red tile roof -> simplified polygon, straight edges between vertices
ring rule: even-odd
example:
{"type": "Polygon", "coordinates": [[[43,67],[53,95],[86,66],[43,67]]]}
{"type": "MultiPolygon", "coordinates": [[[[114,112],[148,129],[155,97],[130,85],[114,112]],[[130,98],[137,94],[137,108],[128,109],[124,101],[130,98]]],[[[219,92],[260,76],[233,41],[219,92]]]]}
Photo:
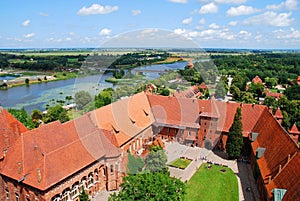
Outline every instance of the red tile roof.
{"type": "Polygon", "coordinates": [[[6,110],[1,107],[0,108],[0,126],[1,124],[0,133],[0,158],[3,154],[3,151],[9,148],[20,135],[22,133],[27,131],[29,130],[6,110]]]}
{"type": "MultiPolygon", "coordinates": [[[[260,134],[252,144],[252,148],[255,153],[258,147],[265,148],[267,149],[261,158],[256,160],[258,164],[263,179],[268,190],[269,196],[270,198],[272,195],[271,191],[273,187],[282,188],[289,190],[290,184],[282,182],[282,186],[276,186],[277,183],[281,183],[280,178],[282,177],[278,177],[279,166],[284,167],[288,162],[288,158],[291,157],[298,152],[298,147],[294,141],[290,137],[280,124],[272,115],[269,111],[265,110],[263,114],[252,131],[260,134]],[[274,178],[273,185],[269,184],[269,177],[271,177],[271,182],[274,178]]],[[[293,183],[293,185],[299,185],[299,181],[298,183],[293,183]]],[[[298,171],[296,176],[298,177],[300,172],[298,171]]]]}
{"type": "Polygon", "coordinates": [[[91,122],[88,116],[86,115],[75,120],[62,124],[58,121],[47,124],[33,130],[23,133],[20,138],[18,138],[7,154],[7,155],[1,163],[0,173],[16,180],[24,179],[23,183],[41,190],[45,190],[87,166],[102,157],[114,157],[120,154],[120,153],[99,130],[91,122]]]}
{"type": "Polygon", "coordinates": [[[295,123],[290,130],[288,132],[291,134],[296,135],[300,135],[300,132],[297,127],[295,123]]]}
{"type": "Polygon", "coordinates": [[[148,97],[154,117],[157,123],[164,124],[192,127],[199,128],[199,116],[202,116],[219,118],[218,123],[218,131],[228,132],[232,124],[237,107],[242,107],[242,115],[243,133],[244,137],[248,137],[248,135],[252,130],[258,120],[263,112],[267,107],[263,105],[246,104],[242,104],[230,102],[221,102],[214,99],[208,100],[199,100],[198,98],[195,103],[195,99],[189,99],[172,97],[168,97],[152,95],[148,95],[148,97]]]}
{"type": "Polygon", "coordinates": [[[257,84],[258,83],[262,84],[262,80],[261,79],[257,74],[252,80],[253,83],[257,84]]]}
{"type": "Polygon", "coordinates": [[[278,119],[282,119],[283,117],[282,113],[280,109],[281,108],[277,108],[276,113],[275,111],[274,117],[278,119]]]}
{"type": "Polygon", "coordinates": [[[200,89],[207,89],[208,88],[206,84],[203,82],[198,86],[200,89]]]}
{"type": "Polygon", "coordinates": [[[186,127],[194,127],[199,128],[199,109],[197,99],[193,99],[181,98],[163,96],[151,95],[147,95],[151,108],[151,110],[154,116],[156,124],[166,125],[170,125],[186,127]]]}
{"type": "Polygon", "coordinates": [[[146,96],[144,92],[140,93],[125,99],[115,102],[111,104],[90,112],[92,120],[97,126],[98,128],[111,132],[106,134],[107,137],[111,134],[115,135],[115,137],[109,137],[116,146],[120,147],[125,144],[143,130],[148,127],[152,125],[154,119],[153,119],[149,103],[146,96]]]}
{"type": "Polygon", "coordinates": [[[283,201],[299,201],[300,199],[300,190],[299,192],[300,186],[300,175],[299,171],[300,157],[300,152],[298,151],[290,160],[285,166],[283,166],[281,171],[267,187],[267,188],[269,192],[273,190],[274,188],[278,188],[287,190],[283,198],[283,201]]]}

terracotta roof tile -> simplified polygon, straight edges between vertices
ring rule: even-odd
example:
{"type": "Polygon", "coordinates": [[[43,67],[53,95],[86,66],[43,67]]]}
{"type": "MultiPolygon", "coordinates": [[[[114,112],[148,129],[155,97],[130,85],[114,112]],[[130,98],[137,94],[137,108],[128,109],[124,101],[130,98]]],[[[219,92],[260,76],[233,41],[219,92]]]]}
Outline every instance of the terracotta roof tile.
{"type": "Polygon", "coordinates": [[[187,127],[199,127],[199,109],[197,99],[193,99],[181,98],[162,96],[152,95],[147,95],[148,99],[150,103],[152,113],[153,113],[156,123],[160,124],[173,125],[187,127]]]}
{"type": "Polygon", "coordinates": [[[283,198],[283,201],[295,201],[300,200],[300,190],[299,192],[300,186],[300,174],[299,170],[300,158],[300,152],[298,151],[296,155],[293,157],[291,159],[282,169],[281,171],[267,187],[268,191],[271,192],[274,188],[278,188],[287,190],[283,198]]]}
{"type": "Polygon", "coordinates": [[[295,135],[300,135],[300,132],[297,127],[296,124],[293,124],[292,128],[289,130],[289,133],[295,135]]]}
{"type": "Polygon", "coordinates": [[[140,93],[125,99],[115,102],[111,104],[90,112],[94,123],[101,129],[112,132],[115,136],[116,143],[119,148],[147,127],[151,126],[154,120],[151,112],[149,103],[146,96],[144,92],[140,93]]]}
{"type": "Polygon", "coordinates": [[[262,82],[261,78],[257,75],[252,79],[252,82],[257,84],[258,83],[262,84],[262,82]]]}
{"type": "Polygon", "coordinates": [[[1,164],[0,173],[16,180],[19,180],[26,175],[25,179],[22,182],[26,184],[41,190],[45,190],[87,166],[102,157],[113,157],[119,155],[119,152],[100,131],[100,130],[93,125],[89,117],[86,115],[75,120],[62,124],[58,121],[47,124],[33,130],[24,133],[16,141],[1,164]]]}
{"type": "MultiPolygon", "coordinates": [[[[268,184],[269,175],[273,179],[278,174],[279,166],[280,164],[283,168],[288,161],[288,157],[294,155],[298,151],[298,147],[294,141],[290,137],[288,134],[276,120],[269,111],[265,110],[263,114],[258,122],[252,131],[259,133],[258,137],[252,144],[252,148],[254,153],[258,147],[265,148],[267,149],[260,159],[256,159],[259,166],[262,177],[265,181],[265,185],[269,185],[268,184]]],[[[271,196],[270,187],[268,190],[269,196],[271,196]]]]}
{"type": "Polygon", "coordinates": [[[5,150],[10,147],[19,136],[22,133],[27,131],[29,130],[6,110],[1,107],[0,108],[0,126],[1,124],[0,133],[0,156],[2,156],[4,150],[5,150]]]}
{"type": "Polygon", "coordinates": [[[280,118],[278,119],[283,118],[282,112],[281,112],[280,108],[277,108],[277,109],[274,115],[275,118],[280,118]]]}

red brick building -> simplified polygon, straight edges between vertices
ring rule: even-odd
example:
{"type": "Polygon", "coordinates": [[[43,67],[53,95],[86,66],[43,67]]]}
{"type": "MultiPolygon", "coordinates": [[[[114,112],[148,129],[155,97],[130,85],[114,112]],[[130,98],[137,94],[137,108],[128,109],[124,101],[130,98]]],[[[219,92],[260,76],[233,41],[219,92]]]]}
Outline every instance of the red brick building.
{"type": "Polygon", "coordinates": [[[140,153],[157,135],[166,140],[178,141],[183,144],[221,150],[225,150],[227,135],[232,124],[236,110],[239,106],[242,110],[243,137],[246,143],[250,143],[251,150],[252,165],[263,200],[273,200],[274,190],[283,189],[287,190],[283,200],[296,200],[300,197],[297,190],[300,186],[300,173],[296,170],[299,165],[299,148],[288,133],[281,127],[280,122],[283,117],[279,109],[274,116],[266,106],[253,104],[243,104],[231,102],[220,102],[214,99],[209,100],[169,97],[140,93],[88,113],[79,118],[62,124],[58,121],[47,124],[30,131],[2,108],[0,112],[0,147],[2,152],[0,160],[0,200],[48,200],[52,201],[71,200],[78,200],[79,189],[83,188],[91,195],[100,190],[111,190],[118,189],[125,173],[126,157],[125,152],[140,153]]]}

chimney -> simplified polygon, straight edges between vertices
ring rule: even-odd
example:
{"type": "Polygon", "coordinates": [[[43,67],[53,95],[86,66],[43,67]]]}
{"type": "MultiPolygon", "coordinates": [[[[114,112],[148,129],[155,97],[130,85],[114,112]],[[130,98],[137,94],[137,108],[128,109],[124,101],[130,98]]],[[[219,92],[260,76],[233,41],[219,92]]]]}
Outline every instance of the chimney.
{"type": "Polygon", "coordinates": [[[282,169],[282,165],[279,165],[279,169],[278,174],[280,173],[282,169]]]}
{"type": "Polygon", "coordinates": [[[41,174],[41,173],[40,169],[37,169],[37,179],[39,183],[40,183],[42,179],[41,174]]]}
{"type": "Polygon", "coordinates": [[[289,162],[291,158],[291,155],[289,153],[287,162],[289,162]]]}
{"type": "Polygon", "coordinates": [[[270,184],[272,180],[270,175],[268,178],[268,184],[270,184]]]}
{"type": "Polygon", "coordinates": [[[19,162],[17,163],[18,167],[17,168],[18,174],[21,174],[22,169],[21,162],[19,162]]]}
{"type": "Polygon", "coordinates": [[[272,115],[273,113],[273,107],[271,106],[269,106],[268,110],[272,115]]]}

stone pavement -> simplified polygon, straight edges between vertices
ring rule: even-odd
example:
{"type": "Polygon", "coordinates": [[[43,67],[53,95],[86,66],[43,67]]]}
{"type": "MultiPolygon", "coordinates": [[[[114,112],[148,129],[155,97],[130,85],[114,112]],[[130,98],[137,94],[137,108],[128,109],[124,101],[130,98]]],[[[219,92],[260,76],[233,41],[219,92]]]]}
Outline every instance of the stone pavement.
{"type": "MultiPolygon", "coordinates": [[[[190,147],[182,145],[176,142],[165,142],[167,158],[167,163],[181,157],[185,157],[193,160],[188,167],[184,170],[172,167],[169,167],[171,177],[172,176],[180,179],[183,181],[188,181],[193,175],[203,162],[211,162],[226,165],[233,170],[236,175],[238,180],[239,192],[239,201],[259,201],[259,195],[255,183],[250,165],[240,162],[238,163],[234,160],[227,160],[223,159],[215,154],[210,150],[202,148],[194,147],[190,147]],[[250,186],[250,191],[245,190],[248,188],[250,186]]],[[[109,194],[114,192],[101,191],[96,194],[92,199],[92,201],[107,201],[109,194]]]]}
{"type": "Polygon", "coordinates": [[[218,156],[211,151],[203,148],[193,147],[188,147],[180,144],[176,142],[165,142],[166,148],[166,152],[168,159],[168,163],[180,157],[185,157],[193,160],[188,167],[184,170],[172,167],[169,167],[170,175],[180,179],[184,182],[190,179],[203,162],[208,162],[208,161],[219,164],[226,165],[233,170],[236,175],[238,180],[239,194],[239,201],[259,201],[259,196],[253,176],[251,168],[249,164],[237,163],[236,160],[226,160],[218,156]],[[246,190],[250,186],[250,193],[246,190]]]}

